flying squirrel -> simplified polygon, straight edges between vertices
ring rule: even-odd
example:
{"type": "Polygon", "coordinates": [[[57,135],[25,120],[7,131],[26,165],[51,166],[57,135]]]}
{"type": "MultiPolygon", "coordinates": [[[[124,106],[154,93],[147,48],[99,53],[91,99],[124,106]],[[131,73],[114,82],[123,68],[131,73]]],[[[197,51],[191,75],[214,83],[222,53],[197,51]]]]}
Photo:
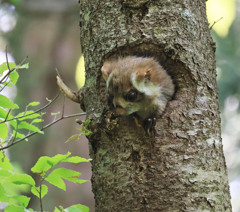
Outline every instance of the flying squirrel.
{"type": "MultiPolygon", "coordinates": [[[[127,116],[133,114],[135,118],[140,119],[143,121],[146,132],[152,131],[156,123],[156,119],[162,115],[165,109],[167,103],[172,97],[174,93],[175,87],[171,78],[163,67],[152,57],[146,57],[128,56],[114,60],[105,61],[101,69],[102,75],[106,82],[106,87],[111,101],[115,109],[115,113],[118,115],[127,116]]],[[[83,100],[81,95],[79,95],[66,86],[58,73],[57,79],[57,83],[60,89],[67,97],[73,101],[81,104],[83,100]]],[[[139,126],[138,122],[135,123],[139,126]]]]}
{"type": "Polygon", "coordinates": [[[105,61],[101,69],[102,75],[106,82],[106,86],[110,99],[111,99],[117,115],[127,116],[133,114],[135,115],[144,121],[145,129],[153,128],[156,123],[156,119],[160,117],[164,111],[167,103],[172,97],[174,93],[174,87],[175,87],[171,78],[163,67],[152,57],[147,57],[127,56],[120,59],[105,61]]]}

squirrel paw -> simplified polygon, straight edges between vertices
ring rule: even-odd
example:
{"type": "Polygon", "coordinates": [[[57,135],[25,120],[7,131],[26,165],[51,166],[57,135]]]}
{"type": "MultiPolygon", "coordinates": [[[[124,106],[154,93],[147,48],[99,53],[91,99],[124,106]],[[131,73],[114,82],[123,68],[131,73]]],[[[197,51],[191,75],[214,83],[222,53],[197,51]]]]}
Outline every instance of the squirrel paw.
{"type": "Polygon", "coordinates": [[[154,128],[156,124],[156,118],[154,117],[151,117],[147,118],[144,122],[144,128],[147,135],[151,135],[154,131],[154,128]]]}

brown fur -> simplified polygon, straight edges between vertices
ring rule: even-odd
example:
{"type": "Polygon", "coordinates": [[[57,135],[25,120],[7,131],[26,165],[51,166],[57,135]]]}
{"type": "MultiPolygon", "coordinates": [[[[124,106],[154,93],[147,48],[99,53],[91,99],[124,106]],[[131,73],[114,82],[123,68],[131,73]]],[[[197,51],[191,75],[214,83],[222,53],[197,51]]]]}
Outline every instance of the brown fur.
{"type": "Polygon", "coordinates": [[[108,61],[104,63],[101,70],[103,77],[107,83],[107,88],[109,93],[113,98],[113,103],[116,110],[115,112],[120,115],[129,115],[135,113],[143,119],[150,117],[155,117],[160,116],[163,112],[165,108],[167,102],[172,96],[174,92],[174,85],[170,77],[157,61],[152,58],[137,57],[133,56],[129,56],[124,58],[120,58],[117,60],[112,61],[108,61]],[[137,97],[133,101],[129,101],[127,97],[125,97],[129,95],[128,91],[137,93],[137,97]]]}

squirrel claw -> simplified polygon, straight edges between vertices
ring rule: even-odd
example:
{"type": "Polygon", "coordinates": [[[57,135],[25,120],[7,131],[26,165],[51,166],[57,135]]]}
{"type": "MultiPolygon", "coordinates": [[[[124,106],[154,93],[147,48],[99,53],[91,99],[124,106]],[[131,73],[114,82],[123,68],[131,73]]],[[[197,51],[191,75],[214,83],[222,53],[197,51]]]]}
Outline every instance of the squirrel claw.
{"type": "Polygon", "coordinates": [[[147,118],[144,122],[144,128],[147,135],[151,135],[154,130],[154,128],[156,124],[156,118],[154,117],[152,118],[147,118]]]}

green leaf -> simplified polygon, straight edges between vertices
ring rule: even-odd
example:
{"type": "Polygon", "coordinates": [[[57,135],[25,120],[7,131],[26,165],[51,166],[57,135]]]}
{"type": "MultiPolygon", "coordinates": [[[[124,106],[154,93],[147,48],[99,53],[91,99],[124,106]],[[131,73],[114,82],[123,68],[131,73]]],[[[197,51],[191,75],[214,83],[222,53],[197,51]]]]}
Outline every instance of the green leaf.
{"type": "Polygon", "coordinates": [[[35,119],[30,123],[39,123],[45,121],[42,119],[35,119]]]}
{"type": "Polygon", "coordinates": [[[21,2],[21,0],[11,0],[11,3],[16,5],[17,4],[21,2]]]}
{"type": "Polygon", "coordinates": [[[17,64],[16,69],[28,69],[29,67],[29,63],[26,63],[22,65],[18,65],[17,64]]]}
{"type": "Polygon", "coordinates": [[[31,110],[30,111],[22,112],[16,115],[16,118],[21,121],[23,120],[32,119],[38,118],[38,117],[42,115],[38,113],[35,113],[35,111],[31,110]],[[20,118],[17,117],[22,117],[20,118]]]}
{"type": "Polygon", "coordinates": [[[19,123],[21,124],[18,125],[18,129],[24,129],[31,130],[31,131],[39,133],[44,134],[44,132],[40,130],[37,126],[30,124],[27,122],[23,121],[19,123]]]}
{"type": "Polygon", "coordinates": [[[17,195],[19,196],[14,196],[10,198],[13,200],[15,200],[16,204],[20,206],[27,207],[31,198],[23,195],[17,195]]]}
{"type": "Polygon", "coordinates": [[[1,151],[0,152],[0,167],[1,169],[12,170],[12,166],[10,162],[9,161],[8,157],[1,151]]]}
{"type": "Polygon", "coordinates": [[[40,157],[36,163],[31,169],[32,172],[35,173],[42,175],[44,175],[46,171],[47,171],[53,167],[53,164],[49,162],[50,158],[49,160],[50,157],[46,156],[41,156],[43,157],[40,157]]]}
{"type": "Polygon", "coordinates": [[[55,170],[46,178],[45,179],[46,181],[55,186],[65,191],[66,189],[66,187],[65,183],[62,179],[58,174],[57,172],[54,172],[55,170]]]}
{"type": "Polygon", "coordinates": [[[39,102],[35,102],[37,101],[33,102],[32,102],[27,105],[27,107],[31,106],[35,107],[33,106],[37,106],[41,103],[39,102]]]}
{"type": "Polygon", "coordinates": [[[57,116],[56,115],[60,114],[60,112],[53,113],[52,111],[51,115],[53,116],[57,116]]]}
{"type": "Polygon", "coordinates": [[[0,126],[0,138],[4,140],[5,140],[8,135],[8,128],[6,123],[1,123],[0,126]]]}
{"type": "Polygon", "coordinates": [[[5,191],[2,185],[0,183],[0,201],[3,202],[8,202],[9,201],[9,197],[7,196],[5,191]]]}
{"type": "Polygon", "coordinates": [[[79,204],[75,205],[73,205],[65,209],[64,208],[64,212],[89,212],[89,208],[87,206],[79,204]]]}
{"type": "Polygon", "coordinates": [[[13,84],[15,85],[18,80],[19,76],[18,72],[16,71],[14,71],[10,73],[9,76],[10,79],[13,84]]]}
{"type": "Polygon", "coordinates": [[[5,181],[8,183],[12,183],[16,185],[21,185],[25,184],[33,186],[35,185],[35,181],[34,180],[30,175],[24,174],[14,174],[5,181]]]}
{"type": "Polygon", "coordinates": [[[79,138],[80,135],[78,134],[74,134],[76,135],[72,135],[69,139],[68,137],[67,141],[64,142],[67,143],[72,140],[79,138]]]}
{"type": "Polygon", "coordinates": [[[87,119],[84,123],[84,124],[86,127],[90,124],[91,120],[89,119],[87,119]]]}
{"type": "Polygon", "coordinates": [[[89,159],[84,158],[77,156],[72,156],[74,157],[70,157],[63,160],[62,162],[77,163],[85,162],[89,162],[89,159]]]}
{"type": "Polygon", "coordinates": [[[6,81],[7,82],[3,82],[2,85],[9,87],[12,87],[12,84],[11,83],[6,81]]]}
{"type": "Polygon", "coordinates": [[[62,212],[57,208],[55,207],[54,212],[62,212]]]}
{"type": "Polygon", "coordinates": [[[8,63],[8,65],[7,66],[7,62],[5,62],[1,64],[0,67],[0,77],[4,72],[4,71],[8,70],[8,66],[9,64],[10,70],[15,68],[16,66],[17,65],[13,62],[8,63]]]}
{"type": "Polygon", "coordinates": [[[45,178],[45,180],[59,188],[63,190],[67,189],[66,188],[64,181],[63,182],[62,178],[72,182],[79,183],[79,184],[82,183],[86,182],[88,180],[84,180],[80,179],[79,178],[81,174],[81,173],[76,171],[64,168],[60,168],[53,170],[53,171],[49,176],[45,178]]]}
{"type": "Polygon", "coordinates": [[[17,120],[10,120],[12,121],[8,121],[16,130],[17,124],[17,120]]]}
{"type": "Polygon", "coordinates": [[[14,117],[10,114],[7,113],[9,112],[1,108],[0,109],[0,118],[6,119],[7,115],[9,120],[10,119],[14,117]]]}
{"type": "Polygon", "coordinates": [[[0,168],[0,183],[6,180],[4,179],[12,175],[12,172],[11,174],[9,170],[0,168]]]}
{"type": "Polygon", "coordinates": [[[36,174],[44,175],[46,171],[47,171],[56,165],[61,162],[68,157],[68,156],[72,154],[69,151],[66,155],[58,154],[52,157],[44,156],[40,157],[34,166],[31,170],[34,173],[38,173],[36,174]]]}
{"type": "Polygon", "coordinates": [[[87,120],[82,124],[80,129],[78,130],[81,132],[80,135],[86,135],[87,136],[92,134],[92,133],[88,128],[89,123],[90,125],[90,119],[87,120]]]}
{"type": "MultiPolygon", "coordinates": [[[[14,130],[13,131],[13,136],[17,138],[23,139],[25,136],[25,135],[14,130]]],[[[27,138],[26,140],[28,140],[27,138]]]]}
{"type": "Polygon", "coordinates": [[[15,104],[9,99],[5,96],[0,94],[0,106],[4,108],[14,109],[18,109],[19,108],[17,104],[15,104]]]}
{"type": "MultiPolygon", "coordinates": [[[[31,189],[31,192],[36,196],[39,198],[40,198],[40,186],[38,187],[33,186],[31,189]]],[[[48,192],[48,187],[47,186],[43,184],[42,186],[41,184],[41,198],[43,198],[48,192]]]]}
{"type": "Polygon", "coordinates": [[[10,205],[6,207],[4,211],[5,212],[25,212],[25,210],[23,206],[10,205]]]}
{"type": "Polygon", "coordinates": [[[16,130],[17,124],[17,120],[10,120],[12,121],[8,121],[16,130]]]}

